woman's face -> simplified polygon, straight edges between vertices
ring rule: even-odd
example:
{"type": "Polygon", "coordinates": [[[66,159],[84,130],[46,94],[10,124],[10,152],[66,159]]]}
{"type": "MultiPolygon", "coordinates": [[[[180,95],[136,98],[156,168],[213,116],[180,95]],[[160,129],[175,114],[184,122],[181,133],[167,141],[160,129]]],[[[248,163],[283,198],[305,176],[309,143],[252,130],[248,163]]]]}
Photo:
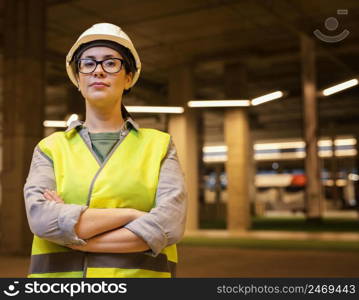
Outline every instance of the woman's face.
{"type": "MultiPolygon", "coordinates": [[[[126,74],[124,65],[122,67],[120,72],[111,74],[105,72],[100,64],[98,64],[95,70],[89,74],[78,73],[79,88],[84,98],[92,104],[100,106],[105,106],[111,103],[113,104],[122,99],[122,96],[124,89],[129,89],[131,84],[132,78],[132,74],[126,74]]],[[[82,54],[81,59],[89,58],[97,61],[101,61],[110,58],[118,58],[122,59],[122,57],[116,50],[106,47],[99,46],[97,47],[93,47],[88,49],[82,54]]]]}

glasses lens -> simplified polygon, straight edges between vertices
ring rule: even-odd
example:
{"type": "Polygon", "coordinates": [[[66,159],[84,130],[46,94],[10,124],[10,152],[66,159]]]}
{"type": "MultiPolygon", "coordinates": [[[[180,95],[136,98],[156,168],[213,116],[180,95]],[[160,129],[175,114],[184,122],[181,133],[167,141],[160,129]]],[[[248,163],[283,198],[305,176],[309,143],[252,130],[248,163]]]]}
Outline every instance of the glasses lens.
{"type": "Polygon", "coordinates": [[[117,59],[108,59],[103,61],[102,65],[105,71],[109,73],[116,73],[120,71],[121,69],[122,64],[121,60],[117,59]]]}
{"type": "Polygon", "coordinates": [[[89,73],[93,72],[96,67],[96,62],[94,60],[90,59],[83,59],[79,60],[79,71],[82,73],[89,73]]]}

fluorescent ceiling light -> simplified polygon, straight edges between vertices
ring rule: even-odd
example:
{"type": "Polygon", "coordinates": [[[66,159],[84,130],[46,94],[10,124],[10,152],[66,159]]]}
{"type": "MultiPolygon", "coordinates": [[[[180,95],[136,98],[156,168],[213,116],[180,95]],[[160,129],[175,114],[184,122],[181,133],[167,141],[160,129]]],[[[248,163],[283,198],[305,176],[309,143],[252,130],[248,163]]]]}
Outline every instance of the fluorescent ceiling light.
{"type": "Polygon", "coordinates": [[[203,152],[210,153],[226,152],[228,148],[228,147],[224,145],[220,145],[218,146],[204,146],[203,148],[203,152]]]}
{"type": "Polygon", "coordinates": [[[357,142],[355,138],[349,138],[345,139],[336,139],[334,143],[337,146],[345,146],[356,145],[357,142]]]}
{"type": "MultiPolygon", "coordinates": [[[[306,157],[305,146],[305,142],[300,140],[296,140],[292,141],[275,142],[259,143],[253,145],[255,151],[264,151],[264,153],[255,153],[253,157],[257,160],[270,160],[293,159],[302,159],[306,157]],[[288,152],[281,152],[280,149],[293,149],[296,151],[288,152]],[[268,150],[273,152],[265,153],[268,150]]],[[[225,145],[212,145],[203,147],[204,159],[205,162],[223,162],[227,160],[227,155],[228,147],[225,145]]],[[[318,155],[323,158],[328,157],[332,157],[334,153],[332,149],[320,149],[320,147],[325,147],[332,146],[332,141],[328,139],[322,139],[318,141],[319,150],[318,148],[318,155]]],[[[354,146],[358,141],[354,138],[339,138],[335,140],[335,146],[354,146]]],[[[335,149],[335,155],[339,157],[348,156],[357,156],[357,149],[335,149]]]]}
{"type": "Polygon", "coordinates": [[[126,106],[126,108],[129,112],[136,113],[167,113],[180,114],[184,112],[184,108],[182,107],[178,107],[160,106],[126,106]]]}
{"type": "MultiPolygon", "coordinates": [[[[347,181],[344,179],[337,179],[336,182],[336,186],[345,186],[347,181]]],[[[324,185],[329,186],[333,186],[334,182],[332,179],[327,180],[323,181],[324,185]]]]}
{"type": "Polygon", "coordinates": [[[320,158],[321,157],[332,157],[333,155],[333,151],[331,150],[319,150],[318,154],[320,158]]]}
{"type": "Polygon", "coordinates": [[[351,173],[348,175],[348,179],[354,181],[359,181],[359,175],[357,174],[351,173]]]}
{"type": "Polygon", "coordinates": [[[305,146],[305,142],[301,141],[294,141],[292,142],[285,142],[271,143],[255,144],[254,147],[255,150],[270,150],[283,149],[300,148],[304,148],[305,146]]]}
{"type": "Polygon", "coordinates": [[[204,100],[202,101],[189,101],[188,104],[189,107],[246,107],[250,106],[250,100],[204,100]]]}
{"type": "Polygon", "coordinates": [[[207,156],[203,158],[203,161],[206,162],[210,163],[219,162],[226,162],[227,160],[227,155],[218,155],[214,156],[207,156]]]}
{"type": "Polygon", "coordinates": [[[68,126],[72,123],[71,122],[75,121],[79,119],[79,116],[76,114],[72,114],[68,119],[66,123],[67,127],[68,126]]]}
{"type": "Polygon", "coordinates": [[[282,160],[297,159],[301,159],[305,157],[305,153],[304,151],[302,152],[283,153],[280,152],[276,153],[259,153],[254,155],[255,160],[282,160]]]}
{"type": "Polygon", "coordinates": [[[56,121],[50,120],[46,120],[43,122],[43,126],[46,127],[67,127],[66,121],[56,121]]]}
{"type": "Polygon", "coordinates": [[[356,79],[351,79],[351,80],[338,84],[329,88],[323,90],[322,94],[325,96],[328,96],[343,90],[354,86],[358,84],[358,80],[356,79]]]}
{"type": "Polygon", "coordinates": [[[68,127],[71,123],[72,122],[79,119],[79,116],[76,114],[71,114],[67,121],[50,120],[46,120],[43,122],[43,126],[45,127],[60,128],[64,128],[68,127]]]}
{"type": "Polygon", "coordinates": [[[346,150],[342,149],[344,150],[336,150],[335,152],[335,156],[341,157],[342,156],[356,156],[357,154],[357,150],[355,149],[344,149],[346,150]]]}
{"type": "Polygon", "coordinates": [[[339,186],[345,186],[347,181],[348,180],[342,179],[337,179],[336,181],[336,185],[339,186]]]}
{"type": "Polygon", "coordinates": [[[332,140],[327,140],[328,139],[324,140],[319,140],[318,142],[318,146],[321,147],[332,147],[332,140]]]}
{"type": "MultiPolygon", "coordinates": [[[[296,141],[264,143],[258,143],[254,144],[254,150],[271,150],[288,149],[305,148],[305,142],[300,140],[296,140],[296,141]]],[[[215,145],[213,146],[203,146],[203,152],[212,153],[223,152],[227,151],[227,145],[215,145]]],[[[341,138],[335,140],[335,146],[348,146],[356,145],[357,141],[355,138],[341,138]]],[[[327,139],[323,139],[318,141],[318,147],[332,146],[332,141],[327,139]]],[[[332,151],[329,149],[327,150],[319,150],[324,152],[327,151],[332,151]]]]}
{"type": "Polygon", "coordinates": [[[256,105],[257,105],[270,101],[283,97],[283,92],[281,91],[275,91],[277,92],[270,93],[256,98],[252,99],[251,104],[255,106],[256,105]]]}
{"type": "MultiPolygon", "coordinates": [[[[254,147],[255,150],[269,150],[284,149],[301,148],[305,148],[305,142],[303,141],[293,141],[291,142],[285,142],[269,143],[265,143],[255,144],[254,147]]],[[[342,138],[340,139],[336,139],[335,141],[335,145],[338,146],[349,146],[356,145],[357,142],[355,138],[342,138]]],[[[332,141],[327,139],[323,139],[318,141],[318,146],[321,147],[325,147],[332,146],[332,141]]]]}
{"type": "Polygon", "coordinates": [[[285,187],[291,185],[291,183],[293,179],[293,175],[291,174],[273,174],[269,175],[265,174],[257,174],[255,177],[255,185],[258,187],[273,187],[271,186],[285,187]]]}

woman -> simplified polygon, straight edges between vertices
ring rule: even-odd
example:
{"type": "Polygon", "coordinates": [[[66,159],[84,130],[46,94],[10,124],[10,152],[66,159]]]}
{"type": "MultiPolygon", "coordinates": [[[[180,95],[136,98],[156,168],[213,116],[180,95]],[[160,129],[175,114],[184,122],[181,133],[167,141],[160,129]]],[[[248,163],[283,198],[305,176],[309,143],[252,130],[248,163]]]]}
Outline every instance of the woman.
{"type": "Polygon", "coordinates": [[[176,242],[183,236],[186,212],[186,206],[183,176],[178,162],[175,148],[169,135],[153,129],[141,129],[130,116],[122,104],[122,95],[128,92],[138,79],[141,65],[138,55],[129,37],[117,25],[102,23],[91,27],[80,36],[67,55],[67,72],[71,80],[78,88],[85,100],[86,106],[86,119],[84,123],[78,121],[72,122],[65,132],[57,132],[41,140],[35,148],[29,174],[24,189],[25,203],[29,224],[34,236],[29,277],[174,277],[177,260],[176,242]]]}

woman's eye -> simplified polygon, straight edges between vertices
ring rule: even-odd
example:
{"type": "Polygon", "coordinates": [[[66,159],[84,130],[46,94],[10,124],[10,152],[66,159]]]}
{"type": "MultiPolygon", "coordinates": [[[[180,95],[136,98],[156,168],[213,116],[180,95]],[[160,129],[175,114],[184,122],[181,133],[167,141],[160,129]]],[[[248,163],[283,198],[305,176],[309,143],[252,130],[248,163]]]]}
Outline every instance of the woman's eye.
{"type": "Polygon", "coordinates": [[[112,67],[116,65],[116,62],[113,60],[107,60],[106,62],[105,60],[105,65],[109,67],[112,67]]]}
{"type": "Polygon", "coordinates": [[[84,67],[92,67],[96,64],[92,61],[85,61],[83,64],[84,67]]]}

